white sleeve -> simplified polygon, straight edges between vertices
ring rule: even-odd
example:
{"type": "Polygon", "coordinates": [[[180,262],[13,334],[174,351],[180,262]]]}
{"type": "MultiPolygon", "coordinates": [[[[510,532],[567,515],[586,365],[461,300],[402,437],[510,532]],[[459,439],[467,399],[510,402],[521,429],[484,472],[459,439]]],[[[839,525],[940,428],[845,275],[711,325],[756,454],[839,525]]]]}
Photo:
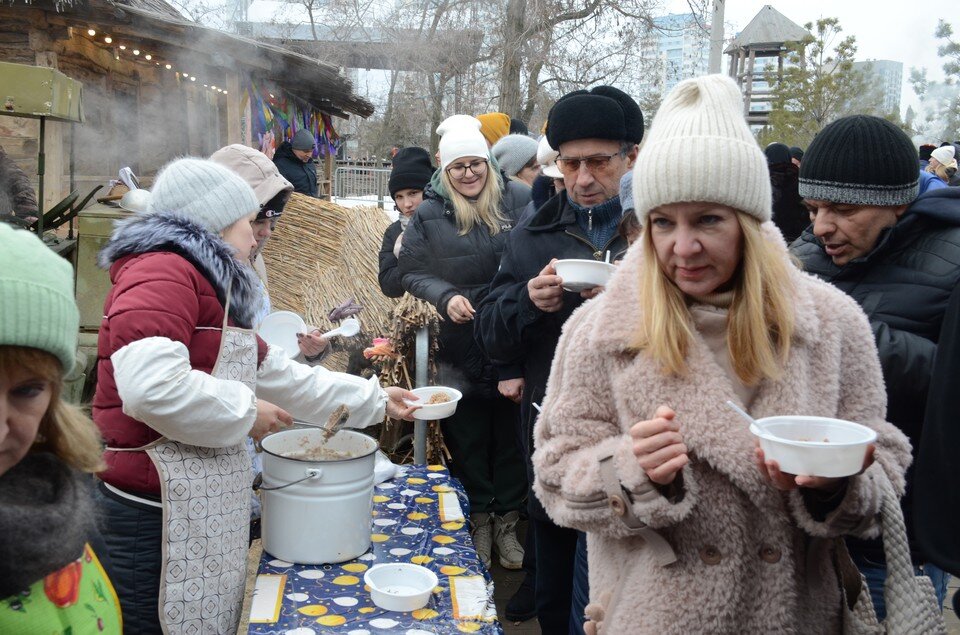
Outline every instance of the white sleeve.
{"type": "Polygon", "coordinates": [[[184,344],[164,337],[149,337],[128,344],[111,355],[115,381],[124,413],[148,425],[169,439],[203,447],[228,447],[244,441],[256,419],[256,396],[247,386],[238,381],[219,379],[191,367],[188,350],[184,344]]]}
{"type": "Polygon", "coordinates": [[[331,371],[321,366],[310,366],[290,359],[280,350],[270,346],[267,356],[259,368],[257,383],[257,396],[282,408],[298,419],[313,423],[323,424],[338,406],[345,405],[350,409],[350,417],[345,426],[352,428],[362,428],[381,423],[384,419],[387,397],[376,376],[366,380],[357,376],[331,371]]]}

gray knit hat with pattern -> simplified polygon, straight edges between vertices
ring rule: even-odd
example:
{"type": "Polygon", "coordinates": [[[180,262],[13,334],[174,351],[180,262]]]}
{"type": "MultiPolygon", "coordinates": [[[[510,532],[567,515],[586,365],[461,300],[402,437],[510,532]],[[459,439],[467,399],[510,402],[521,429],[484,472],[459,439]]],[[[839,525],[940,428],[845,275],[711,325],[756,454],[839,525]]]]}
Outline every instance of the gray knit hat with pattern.
{"type": "Polygon", "coordinates": [[[193,158],[184,158],[173,161],[163,168],[153,186],[147,213],[170,213],[192,220],[214,233],[219,233],[241,218],[259,210],[259,204],[252,188],[236,173],[210,160],[193,158]]]}

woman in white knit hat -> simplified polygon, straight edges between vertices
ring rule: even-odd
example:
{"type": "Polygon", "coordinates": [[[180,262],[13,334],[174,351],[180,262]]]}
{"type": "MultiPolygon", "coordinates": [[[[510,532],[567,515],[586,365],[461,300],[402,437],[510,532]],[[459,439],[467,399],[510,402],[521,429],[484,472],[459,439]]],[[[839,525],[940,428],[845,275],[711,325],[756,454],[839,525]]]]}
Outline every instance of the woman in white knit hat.
{"type": "Polygon", "coordinates": [[[118,223],[99,261],[110,272],[112,287],[106,299],[98,344],[98,379],[92,414],[106,443],[105,470],[99,474],[104,533],[127,633],[236,633],[243,592],[253,478],[244,442],[248,436],[258,439],[291,423],[294,416],[307,421],[324,421],[341,404],[351,409],[347,427],[364,427],[381,422],[385,413],[392,417],[413,419],[402,399],[416,396],[398,388],[381,389],[375,376],[368,380],[294,362],[283,351],[272,349],[251,330],[259,301],[259,287],[248,257],[257,244],[252,226],[260,207],[253,190],[237,174],[211,161],[187,158],[169,163],[157,177],[147,213],[118,223]]]}
{"type": "Polygon", "coordinates": [[[640,153],[634,173],[634,201],[644,231],[617,270],[606,291],[570,317],[558,347],[535,435],[535,492],[555,522],[587,532],[591,603],[587,608],[588,632],[645,634],[671,632],[840,632],[841,594],[828,539],[842,534],[875,535],[881,479],[889,479],[901,493],[910,453],[905,436],[884,420],[884,384],[869,324],[853,299],[795,269],[771,217],[770,187],[765,158],[745,122],[739,88],[727,77],[715,75],[680,82],[664,101],[640,153]],[[863,473],[839,479],[782,473],[775,461],[766,460],[744,421],[723,404],[731,399],[757,418],[783,414],[816,415],[856,421],[877,431],[877,442],[865,453],[863,473]],[[712,161],[693,164],[687,178],[676,179],[671,166],[678,146],[712,161]]]}
{"type": "Polygon", "coordinates": [[[498,268],[508,234],[530,199],[530,187],[505,178],[489,150],[476,118],[455,114],[438,126],[440,167],[423,193],[423,200],[404,232],[398,261],[402,284],[408,292],[433,304],[443,319],[439,335],[440,382],[461,389],[464,395],[454,416],[441,422],[445,441],[453,458],[451,472],[461,480],[470,499],[472,531],[480,558],[489,568],[494,542],[499,553],[499,561],[505,568],[520,569],[524,553],[516,537],[515,529],[526,486],[525,470],[518,446],[516,430],[517,405],[498,393],[498,380],[509,378],[500,375],[476,344],[473,334],[473,316],[498,268]]]}

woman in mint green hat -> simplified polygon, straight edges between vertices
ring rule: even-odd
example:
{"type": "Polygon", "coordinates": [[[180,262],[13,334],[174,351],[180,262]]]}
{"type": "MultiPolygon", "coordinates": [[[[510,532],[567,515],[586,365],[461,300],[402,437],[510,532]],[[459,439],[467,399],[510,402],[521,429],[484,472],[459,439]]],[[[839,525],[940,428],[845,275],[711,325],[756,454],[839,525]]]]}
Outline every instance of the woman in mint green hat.
{"type": "Polygon", "coordinates": [[[0,387],[0,536],[0,633],[122,633],[122,619],[116,594],[90,543],[96,533],[94,507],[85,473],[95,473],[103,468],[100,440],[93,422],[76,407],[61,400],[64,374],[74,368],[79,315],[73,296],[73,272],[69,263],[49,250],[34,234],[0,223],[0,387]]]}

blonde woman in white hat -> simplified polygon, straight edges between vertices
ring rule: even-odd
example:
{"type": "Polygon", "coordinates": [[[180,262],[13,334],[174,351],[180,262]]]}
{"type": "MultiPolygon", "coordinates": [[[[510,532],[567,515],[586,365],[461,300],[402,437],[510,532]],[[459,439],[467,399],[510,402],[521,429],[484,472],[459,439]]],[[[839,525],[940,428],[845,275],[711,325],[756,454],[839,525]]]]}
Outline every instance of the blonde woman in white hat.
{"type": "Polygon", "coordinates": [[[643,229],[605,291],[568,319],[554,359],[543,411],[535,427],[534,490],[555,522],[587,532],[590,583],[587,632],[646,634],[674,632],[840,632],[841,592],[827,539],[845,534],[874,535],[880,500],[880,478],[888,478],[901,493],[910,453],[906,437],[884,419],[885,390],[871,328],[853,299],[796,269],[771,218],[770,188],[765,159],[744,120],[741,93],[729,77],[714,75],[680,82],[662,103],[634,170],[634,201],[643,229]],[[879,436],[859,475],[837,479],[783,473],[759,451],[746,423],[722,404],[730,398],[757,418],[788,413],[843,418],[874,428],[879,436]],[[696,164],[686,179],[675,179],[672,159],[678,146],[713,160],[696,164]]]}
{"type": "Polygon", "coordinates": [[[958,163],[956,157],[956,149],[954,145],[947,144],[941,146],[932,152],[926,171],[935,175],[947,184],[954,184],[953,181],[958,169],[958,163]]]}
{"type": "Polygon", "coordinates": [[[402,284],[408,292],[433,304],[443,319],[440,327],[438,356],[441,383],[461,388],[464,395],[454,416],[442,422],[443,436],[453,458],[451,470],[462,482],[470,499],[473,539],[481,558],[489,568],[493,543],[497,546],[500,564],[511,569],[520,569],[524,553],[514,533],[526,487],[525,467],[519,451],[516,431],[517,405],[497,392],[498,379],[506,379],[483,354],[473,338],[474,309],[486,295],[490,281],[496,273],[508,234],[530,200],[530,188],[505,177],[500,171],[481,132],[478,119],[456,114],[438,126],[440,167],[424,191],[423,200],[403,234],[399,263],[402,284]]]}

